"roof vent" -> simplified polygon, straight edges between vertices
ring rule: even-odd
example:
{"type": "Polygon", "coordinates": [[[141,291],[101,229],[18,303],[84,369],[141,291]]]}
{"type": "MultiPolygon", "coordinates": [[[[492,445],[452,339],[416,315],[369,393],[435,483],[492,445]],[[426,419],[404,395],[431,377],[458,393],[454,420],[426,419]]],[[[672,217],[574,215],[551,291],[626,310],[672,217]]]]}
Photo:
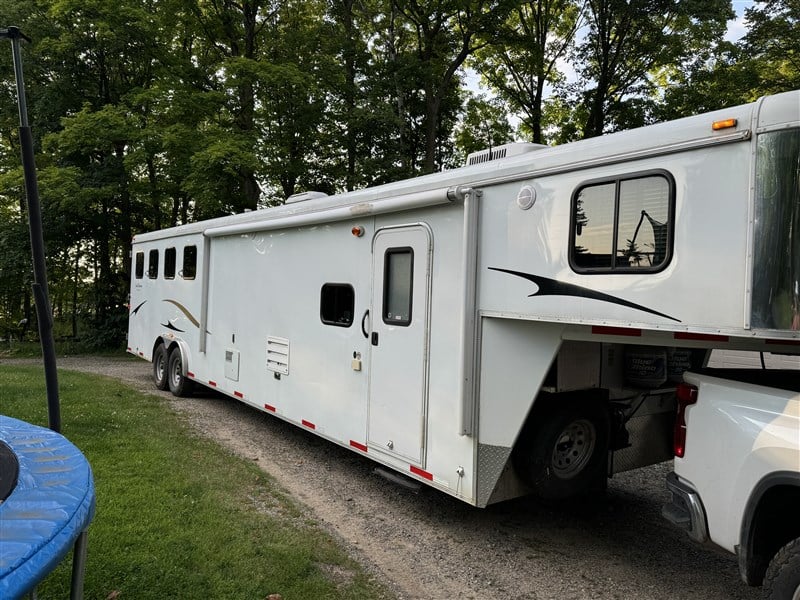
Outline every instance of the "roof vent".
{"type": "Polygon", "coordinates": [[[290,196],[286,199],[285,204],[294,203],[319,198],[327,197],[329,195],[325,193],[317,191],[307,191],[305,192],[297,193],[290,196]]]}
{"type": "Polygon", "coordinates": [[[542,149],[549,147],[547,145],[528,143],[511,143],[472,153],[468,155],[465,165],[468,166],[480,164],[491,161],[508,157],[515,156],[542,149]]]}

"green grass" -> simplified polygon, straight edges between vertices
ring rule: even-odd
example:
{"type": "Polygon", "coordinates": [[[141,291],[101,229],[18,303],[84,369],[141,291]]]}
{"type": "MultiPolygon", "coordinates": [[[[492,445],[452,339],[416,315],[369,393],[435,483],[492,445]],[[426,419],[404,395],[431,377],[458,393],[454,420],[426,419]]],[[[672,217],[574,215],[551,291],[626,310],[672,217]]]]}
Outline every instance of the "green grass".
{"type": "MultiPolygon", "coordinates": [[[[390,597],[389,593],[369,578],[359,566],[254,464],[236,457],[213,442],[196,436],[159,398],[141,394],[106,378],[61,371],[59,375],[62,404],[62,432],[88,457],[94,473],[98,511],[89,530],[89,551],[86,571],[85,598],[90,599],[264,599],[271,594],[280,594],[283,599],[365,599],[390,597]]],[[[47,422],[44,380],[41,368],[0,366],[0,412],[45,427],[47,422]]],[[[37,588],[40,600],[69,598],[70,560],[66,560],[37,588]]]]}

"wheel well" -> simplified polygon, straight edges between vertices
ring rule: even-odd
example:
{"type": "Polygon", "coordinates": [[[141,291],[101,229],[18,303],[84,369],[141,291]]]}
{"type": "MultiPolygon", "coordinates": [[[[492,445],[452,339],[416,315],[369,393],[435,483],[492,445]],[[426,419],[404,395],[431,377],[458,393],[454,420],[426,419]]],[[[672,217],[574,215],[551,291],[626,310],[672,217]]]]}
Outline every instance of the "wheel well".
{"type": "Polygon", "coordinates": [[[744,555],[746,559],[742,565],[742,576],[749,585],[761,585],[769,563],[778,550],[793,539],[800,537],[800,519],[796,518],[797,508],[800,504],[800,485],[792,484],[779,484],[770,488],[762,494],[754,511],[744,536],[746,546],[744,555]]]}
{"type": "Polygon", "coordinates": [[[151,356],[154,356],[156,350],[160,344],[164,343],[164,340],[160,337],[158,337],[154,342],[151,352],[151,356]]]}

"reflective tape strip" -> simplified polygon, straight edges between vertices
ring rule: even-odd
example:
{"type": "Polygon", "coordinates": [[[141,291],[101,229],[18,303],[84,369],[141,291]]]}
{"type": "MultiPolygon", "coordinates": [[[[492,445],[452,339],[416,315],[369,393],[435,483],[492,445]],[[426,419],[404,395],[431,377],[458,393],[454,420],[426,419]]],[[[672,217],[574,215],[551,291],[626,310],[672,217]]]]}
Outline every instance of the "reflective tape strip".
{"type": "Polygon", "coordinates": [[[217,383],[215,381],[209,380],[208,382],[210,386],[215,387],[217,387],[217,383]]]}
{"type": "Polygon", "coordinates": [[[309,421],[302,419],[304,420],[301,420],[302,425],[313,430],[316,429],[316,425],[313,423],[309,421]]]}
{"type": "Polygon", "coordinates": [[[601,335],[627,336],[632,337],[641,337],[642,333],[641,329],[626,328],[622,327],[598,326],[592,326],[592,334],[601,335]]]}
{"type": "Polygon", "coordinates": [[[366,445],[360,443],[353,440],[350,440],[350,446],[351,446],[363,452],[368,452],[368,449],[366,445]]]}
{"type": "Polygon", "coordinates": [[[267,410],[271,412],[276,412],[276,408],[273,406],[266,404],[264,404],[265,411],[266,410],[267,410]]]}
{"type": "Polygon", "coordinates": [[[410,469],[412,473],[417,475],[429,481],[433,481],[433,475],[411,464],[410,469]]]}
{"type": "Polygon", "coordinates": [[[244,398],[244,394],[238,391],[234,391],[234,396],[238,398],[242,399],[244,398]]]}

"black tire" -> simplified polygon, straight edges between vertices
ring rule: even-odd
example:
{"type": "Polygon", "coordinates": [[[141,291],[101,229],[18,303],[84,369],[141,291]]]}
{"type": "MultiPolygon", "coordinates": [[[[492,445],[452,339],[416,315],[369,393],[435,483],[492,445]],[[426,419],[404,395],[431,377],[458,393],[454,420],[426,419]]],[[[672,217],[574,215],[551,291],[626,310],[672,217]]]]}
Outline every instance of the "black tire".
{"type": "Polygon", "coordinates": [[[153,355],[153,380],[156,388],[163,391],[168,389],[169,385],[168,378],[168,357],[167,350],[164,344],[160,343],[156,348],[153,355]]]}
{"type": "Polygon", "coordinates": [[[169,388],[172,394],[177,397],[188,397],[192,395],[194,387],[194,382],[186,378],[183,367],[182,358],[179,348],[175,347],[171,352],[169,356],[167,377],[169,388]]]}
{"type": "Polygon", "coordinates": [[[590,492],[604,490],[606,485],[609,432],[609,420],[607,408],[604,402],[596,398],[542,397],[540,406],[535,407],[514,454],[514,463],[519,475],[533,487],[534,495],[543,500],[563,500],[584,495],[590,492]]]}
{"type": "Polygon", "coordinates": [[[782,547],[773,558],[767,569],[764,580],[764,595],[769,600],[800,600],[800,537],[782,547]]]}

